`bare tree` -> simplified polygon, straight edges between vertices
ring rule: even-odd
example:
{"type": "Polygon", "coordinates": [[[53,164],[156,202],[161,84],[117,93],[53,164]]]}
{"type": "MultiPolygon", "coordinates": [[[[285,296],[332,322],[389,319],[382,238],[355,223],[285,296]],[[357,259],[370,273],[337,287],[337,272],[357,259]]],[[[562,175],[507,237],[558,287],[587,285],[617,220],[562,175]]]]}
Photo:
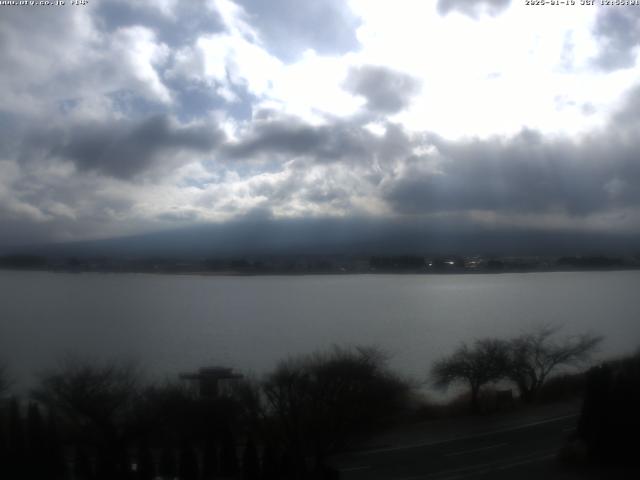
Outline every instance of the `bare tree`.
{"type": "Polygon", "coordinates": [[[42,375],[39,386],[32,393],[35,399],[57,413],[75,435],[77,440],[85,444],[92,444],[101,457],[105,475],[113,473],[111,469],[122,463],[121,459],[128,436],[131,431],[131,415],[139,390],[139,380],[136,368],[128,363],[96,363],[76,358],[69,357],[57,368],[42,375]]]}
{"type": "Polygon", "coordinates": [[[522,400],[529,403],[535,400],[540,389],[551,372],[561,366],[575,366],[587,361],[596,348],[602,342],[602,337],[591,334],[587,334],[555,340],[554,336],[560,328],[548,326],[542,326],[531,332],[518,336],[509,342],[509,360],[508,377],[517,385],[522,400]]]}
{"type": "Polygon", "coordinates": [[[404,406],[410,389],[406,383],[387,368],[387,357],[375,348],[362,348],[345,349],[337,347],[327,353],[318,353],[289,360],[280,364],[262,386],[267,402],[268,412],[278,420],[289,451],[298,473],[304,468],[304,457],[315,456],[316,468],[323,468],[325,456],[343,447],[354,435],[360,434],[396,412],[404,406]]]}
{"type": "Polygon", "coordinates": [[[474,413],[479,411],[479,395],[481,387],[485,384],[499,380],[506,375],[508,359],[508,344],[501,340],[488,338],[475,341],[471,347],[464,342],[453,354],[437,361],[431,369],[431,376],[436,386],[440,388],[446,388],[451,384],[459,382],[468,384],[471,395],[471,409],[474,413]]]}
{"type": "Polygon", "coordinates": [[[79,423],[92,422],[96,424],[110,424],[115,423],[124,415],[138,392],[139,381],[137,372],[134,366],[128,363],[119,363],[115,362],[100,364],[69,357],[63,361],[58,369],[50,371],[42,375],[39,387],[33,391],[34,398],[51,407],[56,411],[79,423]]]}

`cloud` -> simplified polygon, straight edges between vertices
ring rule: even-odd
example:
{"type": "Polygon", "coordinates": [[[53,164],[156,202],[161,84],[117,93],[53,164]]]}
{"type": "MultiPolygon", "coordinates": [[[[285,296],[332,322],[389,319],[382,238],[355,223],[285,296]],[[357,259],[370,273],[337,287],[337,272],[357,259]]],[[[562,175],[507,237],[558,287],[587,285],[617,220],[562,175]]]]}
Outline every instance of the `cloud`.
{"type": "Polygon", "coordinates": [[[53,9],[37,9],[3,8],[3,14],[0,18],[0,58],[3,68],[0,78],[0,88],[3,92],[0,107],[3,111],[38,117],[60,113],[58,109],[66,102],[99,98],[126,92],[146,101],[167,106],[172,103],[172,94],[162,80],[161,70],[169,58],[170,52],[166,44],[158,40],[153,30],[141,25],[123,27],[107,34],[99,29],[92,9],[66,7],[53,9]],[[57,54],[50,53],[58,46],[62,49],[57,54]]]}
{"type": "Polygon", "coordinates": [[[349,72],[345,85],[348,90],[367,99],[367,108],[373,112],[385,114],[396,113],[408,107],[413,96],[420,91],[420,81],[406,74],[394,71],[386,67],[366,65],[361,67],[352,68],[349,72]]]}
{"type": "Polygon", "coordinates": [[[609,128],[578,139],[562,136],[548,137],[535,130],[525,129],[513,136],[497,136],[486,139],[449,140],[428,132],[413,136],[397,125],[386,124],[381,135],[376,135],[357,122],[335,122],[320,126],[312,126],[297,119],[265,114],[261,116],[231,144],[226,146],[228,158],[274,162],[284,167],[277,183],[265,182],[254,184],[252,194],[264,197],[263,206],[284,208],[305,205],[299,211],[301,216],[331,206],[348,213],[354,206],[355,197],[378,203],[378,212],[384,211],[384,203],[397,215],[428,216],[490,213],[490,219],[516,223],[523,219],[539,227],[545,225],[556,228],[564,221],[569,225],[605,224],[608,220],[620,226],[620,218],[640,208],[640,165],[633,153],[640,146],[632,133],[640,115],[639,94],[635,91],[629,95],[624,108],[612,116],[609,128]]]}
{"type": "Polygon", "coordinates": [[[594,59],[594,63],[600,70],[609,71],[633,67],[636,62],[637,51],[640,44],[640,37],[636,34],[640,29],[640,8],[624,7],[617,8],[600,8],[597,15],[593,32],[598,41],[600,52],[594,59]]]}
{"type": "Polygon", "coordinates": [[[495,15],[507,8],[510,4],[512,0],[438,0],[437,9],[441,15],[445,15],[452,11],[458,11],[469,16],[476,17],[481,13],[487,13],[491,15],[495,15]]]}
{"type": "Polygon", "coordinates": [[[378,137],[357,123],[346,121],[336,121],[325,125],[313,126],[296,118],[277,115],[272,112],[262,112],[239,140],[226,146],[226,154],[231,158],[248,160],[273,157],[285,160],[298,157],[305,157],[318,162],[328,162],[344,160],[350,163],[371,159],[376,155],[390,156],[405,153],[406,143],[402,130],[390,125],[384,136],[378,137]]]}
{"type": "Polygon", "coordinates": [[[267,95],[272,88],[273,78],[282,70],[282,63],[266,50],[256,29],[248,23],[243,9],[229,0],[216,0],[215,5],[224,27],[223,31],[215,33],[199,35],[194,42],[175,50],[170,68],[167,69],[166,76],[170,79],[182,81],[188,88],[204,87],[214,91],[222,99],[231,104],[239,101],[239,94],[248,94],[257,98],[267,95]]]}
{"type": "Polygon", "coordinates": [[[41,158],[36,161],[26,163],[8,159],[0,160],[0,228],[4,232],[0,241],[3,245],[72,240],[76,238],[101,236],[113,236],[128,232],[132,233],[149,222],[138,215],[132,222],[132,211],[135,204],[135,189],[118,188],[118,181],[107,177],[79,173],[72,166],[50,159],[41,158]]]}
{"type": "Polygon", "coordinates": [[[264,211],[274,218],[304,218],[370,216],[408,217],[421,221],[449,218],[452,224],[482,223],[554,229],[611,228],[631,229],[640,208],[640,165],[635,154],[640,146],[634,133],[640,113],[638,89],[629,94],[624,108],[612,116],[610,128],[580,139],[561,137],[549,138],[534,130],[525,130],[514,136],[479,139],[449,140],[428,132],[413,135],[397,124],[383,123],[373,132],[357,118],[349,120],[332,119],[323,125],[312,125],[298,118],[267,111],[257,113],[251,121],[240,124],[229,141],[213,123],[182,124],[167,116],[154,116],[142,120],[72,125],[68,130],[33,128],[40,133],[26,136],[18,165],[5,170],[5,197],[15,199],[0,215],[8,221],[47,224],[54,235],[81,236],[81,224],[97,233],[112,225],[181,225],[214,219],[228,221],[252,211],[264,211]],[[77,169],[65,169],[65,160],[73,162],[77,169]],[[100,217],[105,225],[96,225],[100,217]]]}
{"type": "Polygon", "coordinates": [[[95,15],[96,23],[107,32],[111,33],[123,28],[138,26],[144,26],[152,30],[162,42],[173,47],[183,46],[195,42],[200,35],[220,32],[224,30],[224,25],[216,9],[210,7],[210,3],[206,0],[191,0],[187,2],[177,2],[173,1],[163,2],[156,1],[152,2],[146,1],[131,2],[127,0],[112,0],[108,2],[102,2],[97,5],[95,15]]]}
{"type": "Polygon", "coordinates": [[[295,0],[273,0],[266,2],[259,0],[238,0],[238,4],[244,7],[248,18],[259,32],[268,50],[282,60],[290,62],[295,60],[309,48],[323,55],[331,55],[342,54],[357,49],[359,45],[356,34],[356,30],[360,20],[349,10],[348,3],[341,0],[329,0],[306,2],[295,0]]]}
{"type": "Polygon", "coordinates": [[[398,177],[388,183],[385,197],[397,212],[417,214],[480,211],[512,215],[553,214],[584,219],[590,215],[622,209],[640,207],[640,164],[635,160],[633,152],[638,146],[635,141],[632,146],[616,133],[605,134],[577,142],[566,139],[547,139],[534,131],[524,131],[514,137],[452,142],[435,137],[430,137],[433,153],[411,159],[398,177]]]}
{"type": "Polygon", "coordinates": [[[635,141],[636,130],[640,124],[640,84],[628,90],[621,100],[621,107],[612,114],[610,124],[612,131],[622,134],[629,134],[632,141],[635,141]]]}
{"type": "Polygon", "coordinates": [[[223,141],[224,135],[216,126],[209,124],[200,124],[182,125],[165,115],[156,115],[139,122],[128,121],[91,123],[82,125],[75,125],[71,128],[58,127],[47,131],[28,134],[22,154],[23,161],[29,162],[40,161],[36,152],[41,151],[47,157],[72,161],[80,171],[92,171],[123,179],[131,178],[153,167],[175,168],[180,160],[180,154],[186,152],[208,153],[223,141]]]}
{"type": "Polygon", "coordinates": [[[0,226],[12,229],[11,237],[65,239],[114,235],[207,221],[226,222],[258,212],[273,220],[323,218],[387,217],[431,224],[438,221],[531,226],[550,229],[633,228],[640,213],[637,128],[640,120],[640,86],[621,98],[619,85],[633,85],[638,40],[629,33],[637,31],[637,8],[575,9],[570,20],[549,17],[547,11],[510,8],[507,0],[425,2],[408,0],[399,7],[388,2],[259,0],[130,1],[116,0],[78,8],[34,9],[4,8],[0,23],[0,226]],[[544,16],[547,34],[540,36],[538,25],[544,16]]]}

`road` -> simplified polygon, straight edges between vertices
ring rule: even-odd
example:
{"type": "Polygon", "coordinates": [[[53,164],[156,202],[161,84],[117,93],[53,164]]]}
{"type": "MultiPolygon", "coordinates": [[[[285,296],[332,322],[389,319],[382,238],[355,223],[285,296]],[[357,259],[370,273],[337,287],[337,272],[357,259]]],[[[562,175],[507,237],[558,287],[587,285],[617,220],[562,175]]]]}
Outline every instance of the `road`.
{"type": "MultiPolygon", "coordinates": [[[[601,474],[587,471],[577,472],[562,465],[556,460],[557,453],[576,424],[577,414],[572,414],[540,420],[522,425],[514,425],[453,439],[419,442],[374,449],[349,454],[336,459],[336,464],[341,472],[341,480],[416,480],[515,479],[519,480],[538,479],[548,480],[563,479],[600,478],[601,474]]],[[[606,478],[630,478],[623,473],[606,472],[606,478]]]]}

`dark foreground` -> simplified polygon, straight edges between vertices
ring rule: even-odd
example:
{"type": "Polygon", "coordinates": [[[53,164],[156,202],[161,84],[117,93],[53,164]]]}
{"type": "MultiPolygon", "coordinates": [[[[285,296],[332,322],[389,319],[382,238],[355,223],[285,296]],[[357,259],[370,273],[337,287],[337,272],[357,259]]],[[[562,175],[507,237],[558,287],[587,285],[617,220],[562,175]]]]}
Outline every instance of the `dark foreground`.
{"type": "Polygon", "coordinates": [[[636,478],[637,472],[631,472],[626,469],[598,469],[585,466],[566,465],[557,459],[557,454],[575,428],[578,416],[571,414],[540,420],[523,425],[499,428],[454,439],[419,442],[380,448],[354,453],[336,459],[336,464],[341,472],[341,479],[400,480],[515,479],[519,480],[536,479],[619,479],[636,478]]]}

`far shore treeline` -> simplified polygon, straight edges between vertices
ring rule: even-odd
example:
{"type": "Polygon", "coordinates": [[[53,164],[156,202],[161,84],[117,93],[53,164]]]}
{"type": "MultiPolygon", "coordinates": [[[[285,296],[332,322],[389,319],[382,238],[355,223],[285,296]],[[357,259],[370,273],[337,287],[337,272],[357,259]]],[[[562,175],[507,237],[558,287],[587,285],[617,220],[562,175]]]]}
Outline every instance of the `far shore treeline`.
{"type": "Polygon", "coordinates": [[[339,472],[331,466],[331,456],[356,445],[379,430],[403,424],[455,415],[484,414],[515,410],[537,403],[583,397],[583,407],[578,428],[564,454],[566,458],[617,462],[632,449],[615,447],[617,441],[626,441],[617,429],[638,428],[640,354],[628,359],[605,363],[583,373],[602,338],[589,334],[563,338],[555,328],[542,327],[512,339],[486,338],[461,344],[455,351],[426,368],[429,385],[444,388],[458,381],[469,390],[446,404],[431,403],[415,382],[390,369],[387,355],[377,347],[340,347],[284,360],[261,379],[247,378],[229,368],[208,368],[161,383],[147,383],[135,365],[120,361],[93,361],[69,356],[39,376],[36,386],[26,398],[12,396],[10,365],[0,367],[0,471],[2,478],[21,479],[135,480],[167,479],[202,480],[218,478],[253,479],[339,479],[339,472]]]}
{"type": "Polygon", "coordinates": [[[613,256],[608,255],[553,256],[438,255],[434,256],[410,254],[400,255],[321,255],[317,254],[261,255],[251,255],[228,257],[204,257],[200,258],[156,256],[107,256],[103,255],[67,256],[49,256],[19,253],[0,256],[0,268],[12,270],[44,270],[66,272],[116,272],[177,273],[265,275],[272,274],[314,274],[391,273],[435,274],[440,273],[484,273],[619,270],[640,269],[640,255],[613,256]]]}

